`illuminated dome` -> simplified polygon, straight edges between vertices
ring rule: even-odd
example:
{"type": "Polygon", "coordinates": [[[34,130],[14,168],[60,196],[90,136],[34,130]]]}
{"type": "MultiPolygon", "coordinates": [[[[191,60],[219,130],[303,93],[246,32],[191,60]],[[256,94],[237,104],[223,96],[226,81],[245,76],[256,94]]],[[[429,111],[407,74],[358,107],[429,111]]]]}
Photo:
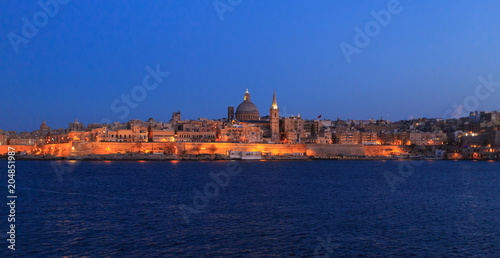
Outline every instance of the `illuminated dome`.
{"type": "Polygon", "coordinates": [[[47,130],[49,128],[46,124],[44,120],[40,127],[40,130],[47,130]]]}
{"type": "Polygon", "coordinates": [[[250,101],[250,95],[247,88],[247,90],[244,96],[244,101],[237,107],[235,115],[237,120],[243,121],[254,120],[259,120],[260,117],[259,112],[257,106],[250,101]]]}

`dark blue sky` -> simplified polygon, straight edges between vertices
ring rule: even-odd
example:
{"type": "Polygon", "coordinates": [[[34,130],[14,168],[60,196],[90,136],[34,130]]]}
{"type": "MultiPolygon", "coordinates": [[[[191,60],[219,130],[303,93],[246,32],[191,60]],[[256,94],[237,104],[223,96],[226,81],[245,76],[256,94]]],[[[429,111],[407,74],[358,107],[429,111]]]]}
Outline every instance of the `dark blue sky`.
{"type": "MultiPolygon", "coordinates": [[[[473,95],[480,76],[492,75],[494,81],[500,81],[500,21],[498,1],[400,1],[401,12],[392,15],[390,23],[371,39],[369,44],[347,62],[339,46],[343,41],[354,46],[355,26],[364,29],[366,24],[375,20],[370,11],[387,10],[389,1],[244,1],[225,13],[221,22],[212,1],[72,1],[59,7],[58,12],[26,43],[20,43],[16,54],[8,37],[11,32],[22,36],[23,16],[31,20],[35,14],[43,9],[34,1],[1,1],[0,82],[1,87],[0,128],[10,130],[35,130],[44,119],[51,128],[65,127],[76,118],[86,124],[100,121],[104,118],[123,121],[135,118],[145,120],[150,117],[167,122],[173,111],[180,110],[185,119],[226,117],[228,106],[238,106],[247,87],[262,116],[268,113],[274,88],[281,111],[287,115],[300,113],[304,118],[314,118],[321,114],[323,118],[364,119],[384,117],[394,121],[411,117],[443,117],[443,113],[455,104],[461,104],[467,96],[473,95]],[[154,67],[170,74],[154,89],[146,91],[148,95],[122,120],[123,112],[113,112],[110,105],[123,94],[130,94],[133,88],[142,85],[147,66],[154,67]]],[[[479,110],[494,110],[500,107],[500,88],[480,103],[479,110]]]]}

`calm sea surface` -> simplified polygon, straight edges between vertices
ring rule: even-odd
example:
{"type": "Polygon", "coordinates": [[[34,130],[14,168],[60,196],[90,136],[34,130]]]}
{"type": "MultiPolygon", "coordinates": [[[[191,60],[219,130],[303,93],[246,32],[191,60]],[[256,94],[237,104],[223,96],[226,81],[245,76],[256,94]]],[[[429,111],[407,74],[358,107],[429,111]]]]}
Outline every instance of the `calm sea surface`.
{"type": "MultiPolygon", "coordinates": [[[[500,162],[444,161],[278,161],[162,162],[81,162],[17,161],[16,251],[8,251],[5,233],[0,248],[0,256],[204,256],[310,256],[319,255],[342,256],[366,255],[373,256],[500,256],[500,162]]],[[[5,172],[1,184],[5,202],[7,178],[5,172]]],[[[3,204],[1,221],[6,222],[8,208],[3,204]]],[[[2,231],[7,232],[8,223],[2,223],[2,231]]]]}

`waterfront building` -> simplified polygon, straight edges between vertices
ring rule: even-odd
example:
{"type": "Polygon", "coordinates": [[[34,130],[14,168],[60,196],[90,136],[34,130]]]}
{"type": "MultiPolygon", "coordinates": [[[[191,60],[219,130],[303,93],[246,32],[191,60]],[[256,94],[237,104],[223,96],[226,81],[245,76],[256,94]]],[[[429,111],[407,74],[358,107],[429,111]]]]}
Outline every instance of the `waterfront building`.
{"type": "Polygon", "coordinates": [[[127,123],[114,122],[112,123],[107,126],[108,130],[113,131],[115,131],[121,129],[126,129],[130,128],[127,123]]]}
{"type": "Polygon", "coordinates": [[[486,112],[484,115],[484,120],[488,122],[492,122],[495,123],[500,122],[500,112],[496,111],[492,111],[494,112],[486,112]]]}
{"type": "Polygon", "coordinates": [[[446,133],[440,132],[402,132],[397,134],[397,140],[403,145],[441,145],[447,140],[447,136],[446,133]]]}
{"type": "Polygon", "coordinates": [[[317,119],[313,120],[305,120],[303,124],[304,131],[307,133],[308,137],[316,138],[319,135],[320,131],[323,127],[321,121],[317,119]]]}
{"type": "Polygon", "coordinates": [[[151,131],[152,135],[152,141],[155,142],[174,142],[175,140],[175,131],[173,130],[158,130],[154,129],[151,131]]]}
{"type": "Polygon", "coordinates": [[[68,143],[69,141],[69,136],[67,132],[65,131],[59,132],[61,131],[56,131],[58,132],[51,132],[50,136],[49,137],[49,143],[68,143]]]}
{"type": "Polygon", "coordinates": [[[88,141],[88,132],[82,131],[72,131],[68,132],[69,141],[88,141]]]}
{"type": "Polygon", "coordinates": [[[371,145],[375,145],[380,144],[379,138],[377,133],[373,132],[362,132],[354,130],[339,130],[335,132],[334,132],[333,136],[335,139],[335,143],[340,144],[356,144],[371,145]]]}
{"type": "Polygon", "coordinates": [[[227,122],[232,122],[235,118],[234,109],[235,108],[231,106],[229,107],[228,108],[228,113],[227,122]]]}
{"type": "Polygon", "coordinates": [[[385,145],[401,145],[401,143],[399,143],[395,133],[389,132],[380,132],[378,135],[378,137],[380,144],[385,145]]]}
{"type": "Polygon", "coordinates": [[[216,132],[214,131],[177,131],[175,141],[178,142],[215,142],[216,140],[216,132]]]}
{"type": "Polygon", "coordinates": [[[496,128],[490,132],[489,132],[486,140],[486,144],[491,146],[492,147],[500,148],[500,131],[498,127],[496,128]]]}
{"type": "Polygon", "coordinates": [[[463,148],[461,154],[462,158],[466,159],[483,160],[496,160],[500,158],[500,149],[496,148],[486,147],[469,147],[467,148],[463,148]]]}
{"type": "Polygon", "coordinates": [[[327,130],[321,130],[317,135],[307,138],[306,141],[307,143],[320,144],[331,144],[333,143],[332,139],[332,135],[331,131],[327,130]]]}
{"type": "Polygon", "coordinates": [[[116,130],[108,130],[106,135],[105,137],[105,141],[114,142],[130,142],[132,138],[132,130],[130,129],[120,129],[116,130]]]}
{"type": "Polygon", "coordinates": [[[217,129],[222,125],[222,121],[213,121],[206,118],[198,118],[198,120],[187,120],[183,121],[177,120],[173,126],[176,132],[175,141],[180,142],[215,142],[217,138],[216,135],[217,129]]]}
{"type": "Polygon", "coordinates": [[[218,126],[222,125],[222,121],[213,121],[206,118],[198,118],[198,120],[191,120],[179,121],[177,122],[177,126],[174,128],[178,131],[183,131],[190,132],[188,131],[198,132],[202,132],[215,131],[218,126]]]}
{"type": "Polygon", "coordinates": [[[139,126],[135,126],[130,129],[128,129],[108,130],[105,135],[104,138],[105,141],[118,142],[147,142],[148,140],[148,132],[147,128],[139,126]]]}
{"type": "Polygon", "coordinates": [[[85,131],[85,127],[83,123],[78,122],[76,118],[74,123],[69,123],[68,130],[69,131],[85,131]]]}
{"type": "Polygon", "coordinates": [[[91,131],[93,129],[105,127],[103,124],[93,123],[92,124],[88,124],[87,127],[87,131],[91,131]]]}
{"type": "Polygon", "coordinates": [[[306,135],[304,129],[304,122],[300,116],[301,115],[297,116],[283,117],[280,121],[279,128],[280,128],[280,132],[282,132],[284,142],[289,143],[301,143],[301,139],[305,137],[306,135]]]}
{"type": "Polygon", "coordinates": [[[169,122],[169,123],[173,125],[177,125],[178,122],[181,121],[181,112],[179,111],[175,112],[173,112],[172,117],[169,122]]]}
{"type": "Polygon", "coordinates": [[[378,138],[378,134],[375,132],[360,132],[360,139],[359,143],[365,145],[376,145],[380,143],[379,139],[378,138]]]}
{"type": "Polygon", "coordinates": [[[45,137],[41,137],[33,135],[32,133],[26,132],[22,132],[17,135],[10,137],[9,136],[8,144],[11,145],[30,145],[41,144],[45,143],[45,137]]]}
{"type": "Polygon", "coordinates": [[[255,143],[259,143],[263,142],[263,131],[257,126],[253,124],[228,124],[223,126],[220,130],[220,136],[218,137],[219,141],[226,142],[236,142],[255,143]]]}
{"type": "Polygon", "coordinates": [[[107,128],[105,127],[97,127],[99,128],[94,128],[90,130],[88,141],[97,142],[104,141],[106,137],[107,132],[107,128]]]}
{"type": "Polygon", "coordinates": [[[9,145],[35,145],[37,141],[35,138],[24,136],[16,136],[16,137],[9,140],[9,145]]]}
{"type": "Polygon", "coordinates": [[[3,134],[0,134],[0,145],[7,145],[7,136],[3,134]]]}
{"type": "Polygon", "coordinates": [[[333,135],[335,139],[335,143],[338,144],[358,144],[359,140],[359,131],[347,130],[338,130],[333,133],[333,135]]]}

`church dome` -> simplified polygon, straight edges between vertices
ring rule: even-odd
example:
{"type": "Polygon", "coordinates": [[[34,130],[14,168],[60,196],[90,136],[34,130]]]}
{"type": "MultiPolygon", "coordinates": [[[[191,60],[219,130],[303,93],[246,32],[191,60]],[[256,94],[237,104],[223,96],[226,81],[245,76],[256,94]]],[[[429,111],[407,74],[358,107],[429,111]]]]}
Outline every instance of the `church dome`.
{"type": "Polygon", "coordinates": [[[236,113],[259,113],[258,109],[255,104],[254,104],[251,102],[242,102],[237,108],[236,113]]]}
{"type": "Polygon", "coordinates": [[[244,101],[237,107],[235,115],[237,119],[241,121],[250,120],[259,120],[260,116],[257,106],[250,101],[250,95],[248,91],[249,90],[247,90],[244,97],[244,101]]]}
{"type": "Polygon", "coordinates": [[[40,130],[48,129],[49,128],[46,124],[44,120],[40,127],[40,130]]]}

